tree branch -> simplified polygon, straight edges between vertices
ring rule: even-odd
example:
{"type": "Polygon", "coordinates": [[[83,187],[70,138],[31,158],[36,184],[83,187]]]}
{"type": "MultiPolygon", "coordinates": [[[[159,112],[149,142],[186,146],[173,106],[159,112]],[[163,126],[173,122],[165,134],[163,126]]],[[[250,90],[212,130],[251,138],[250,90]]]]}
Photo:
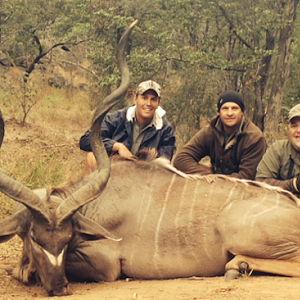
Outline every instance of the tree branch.
{"type": "MultiPolygon", "coordinates": [[[[207,67],[211,69],[223,70],[228,71],[233,71],[241,73],[243,73],[247,70],[243,69],[239,69],[226,67],[216,67],[218,66],[202,63],[199,64],[206,67],[207,67]]],[[[173,61],[178,61],[186,63],[191,63],[191,61],[189,61],[172,57],[168,58],[165,58],[166,61],[175,60],[173,61]]]]}
{"type": "Polygon", "coordinates": [[[211,69],[221,70],[226,71],[233,71],[241,73],[243,73],[247,70],[243,69],[238,69],[227,67],[224,68],[223,66],[223,68],[212,65],[202,63],[202,65],[211,69]]]}
{"type": "Polygon", "coordinates": [[[237,33],[235,29],[234,30],[235,26],[234,23],[232,21],[229,17],[227,13],[226,12],[225,8],[223,8],[217,1],[217,5],[220,10],[227,21],[230,25],[230,26],[233,30],[232,31],[234,34],[245,46],[253,51],[254,51],[253,47],[249,44],[247,43],[245,39],[244,39],[239,35],[237,33]]]}
{"type": "Polygon", "coordinates": [[[61,62],[75,66],[79,67],[86,71],[86,72],[90,73],[98,80],[100,80],[100,77],[92,70],[81,65],[71,62],[72,61],[61,60],[61,62]]]}
{"type": "Polygon", "coordinates": [[[33,37],[39,48],[39,53],[42,54],[43,50],[42,46],[39,39],[37,35],[34,34],[36,30],[35,29],[32,33],[33,37]]]}
{"type": "MultiPolygon", "coordinates": [[[[32,33],[35,40],[39,47],[39,53],[41,53],[37,56],[36,57],[26,70],[24,76],[24,81],[26,84],[30,75],[34,69],[36,64],[45,56],[52,50],[60,46],[64,46],[70,43],[63,42],[55,44],[47,50],[48,51],[43,52],[42,46],[38,37],[35,35],[34,34],[35,31],[32,32],[32,33]]],[[[76,43],[71,43],[71,45],[77,45],[85,41],[86,40],[83,40],[76,43]]]]}

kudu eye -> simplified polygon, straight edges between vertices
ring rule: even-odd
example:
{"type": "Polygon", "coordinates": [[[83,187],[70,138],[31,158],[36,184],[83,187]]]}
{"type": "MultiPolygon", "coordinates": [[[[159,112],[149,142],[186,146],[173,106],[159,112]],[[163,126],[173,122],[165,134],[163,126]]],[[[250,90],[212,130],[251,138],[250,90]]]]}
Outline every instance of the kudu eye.
{"type": "Polygon", "coordinates": [[[34,232],[32,231],[30,232],[30,236],[32,240],[32,241],[36,242],[34,232]]]}
{"type": "Polygon", "coordinates": [[[30,237],[31,237],[32,242],[33,242],[37,245],[43,248],[43,245],[39,242],[37,240],[35,236],[34,232],[31,231],[30,237]]]}

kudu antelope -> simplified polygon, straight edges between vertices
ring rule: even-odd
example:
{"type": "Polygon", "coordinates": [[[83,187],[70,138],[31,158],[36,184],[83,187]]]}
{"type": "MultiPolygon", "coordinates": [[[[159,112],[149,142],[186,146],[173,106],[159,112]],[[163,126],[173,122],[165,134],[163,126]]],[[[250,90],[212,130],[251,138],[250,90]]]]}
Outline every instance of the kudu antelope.
{"type": "Polygon", "coordinates": [[[4,242],[16,234],[23,238],[24,247],[22,260],[14,275],[25,283],[32,272],[36,272],[50,295],[68,295],[67,278],[88,281],[113,281],[123,276],[145,279],[162,279],[195,276],[213,276],[225,274],[226,280],[238,277],[240,271],[250,269],[289,276],[300,276],[300,212],[298,199],[288,192],[260,183],[235,179],[220,175],[213,175],[200,177],[184,175],[159,158],[151,162],[141,161],[116,161],[111,163],[102,144],[99,130],[104,114],[124,95],[129,84],[129,74],[124,55],[124,47],[131,30],[136,23],[132,23],[120,42],[118,57],[122,78],[121,86],[96,110],[93,120],[91,140],[92,146],[98,165],[98,169],[81,180],[63,188],[52,189],[47,193],[43,190],[34,192],[3,174],[0,175],[0,190],[26,207],[0,223],[0,241],[4,242]]]}

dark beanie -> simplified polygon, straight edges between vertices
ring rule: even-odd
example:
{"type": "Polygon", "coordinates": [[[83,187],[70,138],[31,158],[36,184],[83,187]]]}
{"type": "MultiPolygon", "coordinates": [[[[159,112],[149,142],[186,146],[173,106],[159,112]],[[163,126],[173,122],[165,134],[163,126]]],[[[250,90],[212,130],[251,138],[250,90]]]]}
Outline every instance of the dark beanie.
{"type": "Polygon", "coordinates": [[[218,113],[219,112],[222,105],[227,102],[233,102],[239,105],[242,111],[244,112],[244,105],[242,97],[238,92],[230,90],[227,91],[221,94],[218,100],[218,106],[217,104],[218,109],[218,113]]]}

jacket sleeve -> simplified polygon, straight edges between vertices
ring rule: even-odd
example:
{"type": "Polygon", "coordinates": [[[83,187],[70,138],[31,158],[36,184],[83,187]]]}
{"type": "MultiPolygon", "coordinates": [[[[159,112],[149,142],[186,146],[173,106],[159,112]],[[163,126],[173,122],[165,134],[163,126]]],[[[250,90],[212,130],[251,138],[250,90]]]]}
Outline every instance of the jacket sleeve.
{"type": "Polygon", "coordinates": [[[127,109],[122,109],[117,111],[107,114],[104,119],[101,125],[101,133],[104,145],[107,151],[108,155],[112,155],[112,149],[114,145],[116,142],[120,142],[120,138],[123,137],[125,128],[126,117],[126,113],[127,109]],[[116,133],[118,132],[123,132],[121,135],[116,133]]]}
{"type": "Polygon", "coordinates": [[[277,186],[294,193],[296,192],[295,188],[293,184],[293,178],[285,180],[277,179],[280,177],[281,161],[280,156],[272,144],[267,150],[262,159],[258,165],[257,169],[256,178],[257,181],[264,182],[273,186],[277,186]]]}
{"type": "Polygon", "coordinates": [[[247,179],[254,180],[255,178],[257,165],[258,165],[264,154],[266,149],[266,143],[265,139],[262,135],[259,139],[254,141],[253,143],[242,150],[242,157],[240,161],[239,167],[239,171],[231,174],[228,176],[230,176],[242,179],[247,179]]]}
{"type": "MultiPolygon", "coordinates": [[[[112,138],[114,131],[115,131],[119,121],[120,117],[118,111],[113,113],[106,115],[101,125],[101,134],[105,148],[109,156],[112,152],[113,145],[118,141],[113,140],[112,138]]],[[[92,149],[90,143],[90,130],[89,130],[81,137],[80,142],[80,149],[87,152],[92,151],[92,149]]]]}
{"type": "MultiPolygon", "coordinates": [[[[92,152],[92,149],[90,143],[90,130],[87,130],[84,135],[80,138],[80,142],[79,145],[81,150],[88,152],[92,152]]],[[[103,130],[102,132],[102,136],[103,142],[109,156],[111,154],[113,146],[116,141],[112,140],[111,138],[107,137],[107,134],[103,134],[103,130]]]]}
{"type": "Polygon", "coordinates": [[[296,191],[293,183],[294,179],[295,178],[284,180],[280,180],[272,178],[269,178],[257,177],[256,180],[262,182],[264,182],[270,185],[279,187],[286,190],[291,192],[293,193],[297,193],[297,191],[296,191]]]}
{"type": "Polygon", "coordinates": [[[173,164],[177,169],[181,171],[189,174],[198,173],[204,175],[211,174],[212,172],[211,168],[198,162],[204,157],[209,155],[209,140],[211,139],[208,133],[207,134],[208,127],[202,129],[182,148],[177,154],[174,160],[173,164]]]}
{"type": "Polygon", "coordinates": [[[91,152],[92,150],[90,143],[90,130],[87,130],[85,133],[80,139],[79,145],[81,150],[88,152],[91,152]]]}
{"type": "Polygon", "coordinates": [[[111,155],[113,146],[117,141],[113,140],[113,134],[116,129],[117,125],[116,120],[115,113],[111,114],[107,114],[104,119],[101,125],[101,133],[104,145],[107,151],[108,155],[111,155]]]}
{"type": "Polygon", "coordinates": [[[175,144],[176,140],[175,136],[174,131],[171,125],[167,122],[167,124],[160,142],[160,146],[161,145],[158,150],[158,157],[162,157],[162,156],[170,160],[171,161],[175,150],[176,148],[175,144]]]}

